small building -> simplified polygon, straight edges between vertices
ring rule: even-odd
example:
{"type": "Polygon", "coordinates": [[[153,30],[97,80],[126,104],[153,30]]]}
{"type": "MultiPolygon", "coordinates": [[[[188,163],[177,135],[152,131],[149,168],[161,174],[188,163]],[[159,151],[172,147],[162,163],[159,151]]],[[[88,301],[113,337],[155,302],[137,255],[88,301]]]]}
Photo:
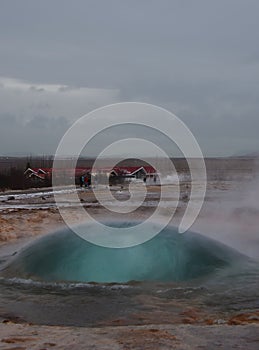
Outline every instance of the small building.
{"type": "Polygon", "coordinates": [[[133,179],[140,179],[146,182],[146,181],[151,182],[151,181],[156,182],[156,180],[158,175],[155,169],[151,166],[130,167],[124,167],[126,166],[121,167],[115,167],[112,171],[109,177],[116,178],[126,181],[130,181],[133,179]]]}
{"type": "Polygon", "coordinates": [[[128,167],[124,166],[116,166],[113,168],[84,168],[82,167],[74,169],[70,168],[29,168],[23,173],[27,178],[32,180],[34,184],[39,184],[50,183],[53,175],[57,181],[59,181],[61,185],[70,184],[74,178],[77,185],[85,185],[85,179],[87,180],[87,184],[88,188],[91,184],[108,184],[121,183],[127,181],[129,182],[134,179],[140,179],[146,182],[156,182],[157,177],[158,175],[155,169],[151,166],[128,167]]]}
{"type": "Polygon", "coordinates": [[[45,180],[46,176],[48,175],[48,171],[45,170],[40,168],[33,169],[31,168],[27,168],[24,173],[24,175],[28,178],[35,178],[39,180],[45,180]]]}

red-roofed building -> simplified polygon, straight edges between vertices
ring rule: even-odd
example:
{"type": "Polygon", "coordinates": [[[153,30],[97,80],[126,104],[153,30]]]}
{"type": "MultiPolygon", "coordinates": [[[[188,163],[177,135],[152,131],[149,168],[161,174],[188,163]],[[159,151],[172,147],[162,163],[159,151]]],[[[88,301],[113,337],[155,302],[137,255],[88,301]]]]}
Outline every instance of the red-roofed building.
{"type": "Polygon", "coordinates": [[[81,167],[76,169],[70,168],[29,168],[23,174],[28,178],[30,178],[37,182],[43,182],[46,180],[50,180],[53,175],[57,178],[60,178],[61,182],[67,183],[66,179],[67,180],[76,179],[76,183],[80,183],[80,177],[85,176],[97,179],[100,184],[101,178],[123,180],[123,181],[133,179],[143,179],[144,182],[148,179],[153,179],[155,183],[158,174],[155,169],[151,166],[135,166],[131,167],[121,166],[116,166],[113,168],[85,168],[81,167]]]}

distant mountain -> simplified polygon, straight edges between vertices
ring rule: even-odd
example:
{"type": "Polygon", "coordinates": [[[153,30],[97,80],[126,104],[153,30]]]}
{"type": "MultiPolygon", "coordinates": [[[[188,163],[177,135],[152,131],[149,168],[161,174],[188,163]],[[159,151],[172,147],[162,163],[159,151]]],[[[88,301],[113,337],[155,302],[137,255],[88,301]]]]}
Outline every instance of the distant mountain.
{"type": "Polygon", "coordinates": [[[253,151],[249,152],[240,152],[235,154],[229,157],[231,158],[235,158],[239,157],[246,158],[259,158],[259,151],[253,151]]]}

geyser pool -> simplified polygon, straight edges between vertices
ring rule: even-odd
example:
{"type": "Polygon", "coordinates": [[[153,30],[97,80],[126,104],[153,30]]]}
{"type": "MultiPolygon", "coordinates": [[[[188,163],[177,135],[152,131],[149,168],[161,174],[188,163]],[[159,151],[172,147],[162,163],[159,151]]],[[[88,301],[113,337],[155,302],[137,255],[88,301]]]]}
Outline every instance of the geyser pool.
{"type": "MultiPolygon", "coordinates": [[[[242,255],[230,248],[213,240],[192,232],[187,232],[180,235],[175,227],[167,226],[156,237],[140,245],[129,248],[106,248],[95,245],[82,239],[67,228],[45,236],[35,241],[16,254],[1,271],[1,275],[7,278],[17,278],[56,282],[86,282],[109,283],[125,283],[131,281],[159,281],[163,282],[182,281],[208,276],[229,266],[242,259],[242,255]]],[[[129,223],[116,222],[109,225],[121,228],[123,233],[123,228],[129,223]]],[[[96,230],[95,225],[85,224],[85,230],[96,230]]]]}

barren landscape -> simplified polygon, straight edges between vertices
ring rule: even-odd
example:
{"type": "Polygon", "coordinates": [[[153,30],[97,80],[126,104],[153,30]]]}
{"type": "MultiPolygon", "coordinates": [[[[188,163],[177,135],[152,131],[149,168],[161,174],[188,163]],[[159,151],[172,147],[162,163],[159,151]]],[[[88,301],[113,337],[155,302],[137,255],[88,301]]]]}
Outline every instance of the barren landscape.
{"type": "MultiPolygon", "coordinates": [[[[33,322],[28,322],[25,316],[14,311],[0,310],[1,325],[0,325],[1,349],[82,349],[198,349],[202,348],[217,349],[233,349],[231,348],[257,349],[259,341],[259,310],[256,306],[230,310],[200,306],[199,297],[192,296],[189,302],[182,300],[158,300],[155,295],[149,295],[148,301],[142,294],[135,296],[135,302],[143,304],[143,310],[127,314],[123,317],[116,314],[109,319],[107,315],[89,328],[88,320],[85,327],[64,326],[52,325],[38,325],[33,322]]],[[[259,209],[255,191],[256,181],[252,175],[251,181],[243,185],[245,181],[213,180],[209,181],[204,206],[192,229],[231,246],[252,259],[259,259],[258,220],[259,209]]],[[[0,222],[1,238],[0,254],[3,259],[14,254],[30,241],[65,226],[54,201],[53,195],[49,189],[21,192],[6,192],[1,194],[1,213],[0,222]]],[[[85,189],[78,189],[79,202],[96,220],[103,220],[107,217],[111,218],[106,209],[100,206],[91,190],[85,189]]],[[[147,197],[142,207],[135,211],[127,218],[143,220],[148,217],[159,201],[160,186],[148,186],[147,197]]],[[[177,206],[176,212],[172,224],[177,225],[185,209],[187,193],[182,191],[178,206],[173,194],[175,184],[166,184],[169,195],[163,206],[165,211],[177,206]]],[[[64,206],[76,224],[80,219],[77,212],[77,204],[70,201],[69,189],[60,193],[64,206]]],[[[127,189],[112,188],[114,196],[124,204],[128,197],[127,189]]],[[[94,307],[89,307],[89,312],[99,312],[94,307]]],[[[182,186],[184,190],[189,188],[185,182],[182,186]]],[[[87,310],[84,305],[82,312],[87,310]]]]}

